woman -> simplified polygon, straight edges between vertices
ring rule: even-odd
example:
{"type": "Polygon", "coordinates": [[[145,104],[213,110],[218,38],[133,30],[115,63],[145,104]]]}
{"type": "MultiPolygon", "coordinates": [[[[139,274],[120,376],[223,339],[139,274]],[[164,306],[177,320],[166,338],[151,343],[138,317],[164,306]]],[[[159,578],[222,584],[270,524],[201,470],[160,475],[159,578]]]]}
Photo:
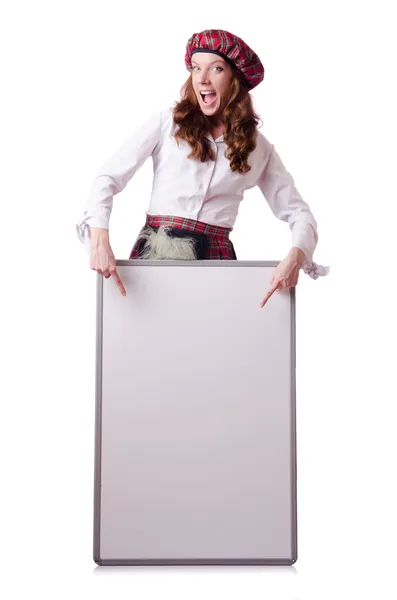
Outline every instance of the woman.
{"type": "Polygon", "coordinates": [[[241,38],[222,30],[205,30],[190,37],[186,47],[185,64],[191,74],[181,90],[181,100],[173,107],[158,112],[139,128],[102,167],[97,174],[85,208],[84,217],[77,226],[78,237],[90,249],[90,267],[107,278],[113,276],[122,294],[127,294],[117,272],[115,258],[109,243],[109,221],[114,195],[120,192],[148,157],[152,156],[154,171],[152,194],[144,225],[130,253],[132,259],[237,259],[230,236],[245,189],[258,185],[276,217],[289,223],[292,234],[292,248],[274,271],[269,290],[261,302],[262,308],[275,290],[297,285],[300,268],[314,279],[328,273],[328,268],[317,265],[312,259],[318,241],[317,224],[309,207],[301,197],[273,146],[258,130],[259,117],[255,114],[249,92],[263,80],[264,68],[259,58],[241,38]]]}

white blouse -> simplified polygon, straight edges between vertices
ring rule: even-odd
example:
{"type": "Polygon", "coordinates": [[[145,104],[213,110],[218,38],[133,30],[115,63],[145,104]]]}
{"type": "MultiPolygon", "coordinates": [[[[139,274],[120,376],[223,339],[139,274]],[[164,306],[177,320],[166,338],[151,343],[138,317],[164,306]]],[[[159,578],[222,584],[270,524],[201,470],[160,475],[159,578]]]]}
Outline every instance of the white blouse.
{"type": "Polygon", "coordinates": [[[86,251],[90,251],[90,226],[109,229],[109,222],[113,204],[113,196],[122,191],[133,176],[150,155],[152,157],[154,177],[150,202],[146,215],[170,215],[188,218],[223,227],[233,228],[244,191],[258,185],[275,216],[288,223],[292,233],[292,246],[300,248],[304,252],[306,259],[302,269],[314,279],[330,270],[313,262],[313,254],[318,241],[317,223],[308,205],[299,194],[290,175],[272,145],[258,129],[256,149],[247,158],[251,169],[246,175],[229,171],[229,160],[224,156],[227,148],[222,136],[214,140],[211,135],[207,135],[215,151],[215,161],[204,162],[187,158],[192,148],[183,140],[177,142],[173,136],[177,128],[172,115],[172,106],[152,116],[124,142],[117,152],[104,163],[97,173],[84,207],[84,212],[76,226],[78,236],[86,251]]]}

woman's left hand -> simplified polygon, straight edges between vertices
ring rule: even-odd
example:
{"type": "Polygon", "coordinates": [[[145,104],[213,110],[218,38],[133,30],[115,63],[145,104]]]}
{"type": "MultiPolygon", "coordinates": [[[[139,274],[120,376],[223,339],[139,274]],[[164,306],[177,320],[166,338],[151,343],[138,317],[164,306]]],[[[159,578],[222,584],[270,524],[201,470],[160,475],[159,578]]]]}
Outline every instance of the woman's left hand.
{"type": "Polygon", "coordinates": [[[278,289],[283,289],[296,286],[298,282],[300,269],[305,260],[305,254],[298,248],[292,248],[286,258],[279,263],[274,272],[270,284],[270,288],[259,306],[263,307],[274,292],[278,289]]]}

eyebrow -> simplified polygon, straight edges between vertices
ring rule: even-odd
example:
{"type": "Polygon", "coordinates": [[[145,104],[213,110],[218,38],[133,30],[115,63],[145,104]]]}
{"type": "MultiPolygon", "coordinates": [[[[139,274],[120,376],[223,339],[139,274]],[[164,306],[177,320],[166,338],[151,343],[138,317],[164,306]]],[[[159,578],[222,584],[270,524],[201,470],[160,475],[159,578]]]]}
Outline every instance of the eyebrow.
{"type": "MultiPolygon", "coordinates": [[[[213,61],[212,62],[208,64],[211,65],[216,63],[219,62],[222,64],[224,64],[224,61],[220,59],[217,60],[213,61]]],[[[193,60],[191,62],[197,65],[198,66],[199,66],[197,62],[193,60]]]]}

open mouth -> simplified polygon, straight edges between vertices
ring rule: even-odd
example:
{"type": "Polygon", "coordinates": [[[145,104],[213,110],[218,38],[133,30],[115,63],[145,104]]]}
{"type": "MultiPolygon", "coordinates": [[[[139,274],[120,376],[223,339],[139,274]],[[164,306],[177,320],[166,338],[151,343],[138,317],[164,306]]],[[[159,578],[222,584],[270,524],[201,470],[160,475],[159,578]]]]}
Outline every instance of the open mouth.
{"type": "Polygon", "coordinates": [[[200,92],[200,94],[202,101],[205,105],[210,105],[214,103],[216,99],[216,93],[214,92],[200,92]]]}

